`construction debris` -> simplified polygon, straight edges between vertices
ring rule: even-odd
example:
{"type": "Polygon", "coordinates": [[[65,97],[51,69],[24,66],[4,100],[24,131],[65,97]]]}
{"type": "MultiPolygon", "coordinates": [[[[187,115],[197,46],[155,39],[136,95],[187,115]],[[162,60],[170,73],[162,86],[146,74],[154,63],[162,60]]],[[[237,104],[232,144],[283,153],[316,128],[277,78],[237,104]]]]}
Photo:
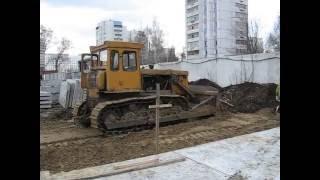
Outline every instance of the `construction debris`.
{"type": "Polygon", "coordinates": [[[225,100],[221,99],[219,99],[217,100],[231,107],[234,107],[234,105],[229,103],[225,100]]]}

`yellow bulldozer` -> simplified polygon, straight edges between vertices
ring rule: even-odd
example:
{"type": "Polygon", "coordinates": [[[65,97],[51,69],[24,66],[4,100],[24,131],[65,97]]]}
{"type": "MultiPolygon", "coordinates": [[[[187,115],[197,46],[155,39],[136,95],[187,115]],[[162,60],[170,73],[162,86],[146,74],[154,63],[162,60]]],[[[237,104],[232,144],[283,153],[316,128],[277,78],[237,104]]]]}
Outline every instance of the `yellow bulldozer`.
{"type": "Polygon", "coordinates": [[[81,87],[86,93],[86,99],[75,107],[73,113],[73,118],[76,124],[85,127],[99,128],[103,131],[110,131],[119,129],[154,125],[155,119],[155,113],[153,109],[149,109],[149,105],[154,105],[156,100],[156,83],[160,83],[160,98],[162,104],[173,104],[170,108],[161,109],[160,116],[160,123],[170,123],[176,121],[215,115],[215,95],[207,92],[203,93],[190,89],[188,83],[188,72],[175,70],[145,69],[141,69],[141,51],[144,44],[132,42],[106,41],[102,45],[96,46],[90,46],[90,54],[82,54],[79,63],[81,74],[81,87]]]}

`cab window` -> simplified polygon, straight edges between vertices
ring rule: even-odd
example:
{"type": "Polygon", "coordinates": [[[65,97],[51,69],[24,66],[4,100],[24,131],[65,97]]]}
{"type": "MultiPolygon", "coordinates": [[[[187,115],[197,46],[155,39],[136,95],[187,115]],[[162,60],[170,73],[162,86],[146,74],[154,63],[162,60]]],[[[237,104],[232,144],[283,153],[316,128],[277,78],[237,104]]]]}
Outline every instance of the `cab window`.
{"type": "Polygon", "coordinates": [[[119,52],[115,50],[112,50],[111,52],[110,65],[110,69],[113,71],[119,70],[119,52]]]}
{"type": "Polygon", "coordinates": [[[100,60],[104,66],[105,65],[106,65],[108,55],[107,57],[107,52],[108,52],[105,48],[105,50],[100,51],[99,58],[100,56],[100,60]]]}
{"type": "Polygon", "coordinates": [[[135,71],[137,68],[137,63],[136,52],[134,51],[124,51],[123,54],[123,70],[126,71],[135,71]]]}

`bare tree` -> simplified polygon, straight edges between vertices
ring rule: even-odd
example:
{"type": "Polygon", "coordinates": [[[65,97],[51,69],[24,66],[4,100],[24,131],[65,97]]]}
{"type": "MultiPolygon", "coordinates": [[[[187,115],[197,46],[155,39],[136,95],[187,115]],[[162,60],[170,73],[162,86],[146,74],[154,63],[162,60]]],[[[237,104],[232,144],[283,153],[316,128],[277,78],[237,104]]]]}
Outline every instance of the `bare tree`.
{"type": "Polygon", "coordinates": [[[177,61],[178,59],[175,54],[175,49],[174,47],[168,48],[164,48],[163,44],[164,42],[164,34],[156,18],[154,18],[152,23],[152,27],[150,29],[147,25],[143,30],[137,31],[137,33],[133,40],[144,44],[144,48],[142,50],[142,64],[153,64],[161,62],[173,61],[177,61]]]}
{"type": "Polygon", "coordinates": [[[67,51],[71,46],[71,41],[65,38],[61,38],[63,39],[60,42],[60,44],[57,48],[57,52],[58,52],[56,57],[54,58],[55,70],[57,72],[58,72],[59,66],[60,66],[62,62],[66,61],[68,59],[63,58],[63,56],[66,50],[67,51]]]}
{"type": "Polygon", "coordinates": [[[181,61],[185,60],[186,58],[186,56],[184,52],[183,51],[180,55],[181,59],[181,61]]]}
{"type": "Polygon", "coordinates": [[[153,61],[154,63],[158,63],[162,55],[162,57],[165,55],[163,45],[163,31],[160,27],[159,23],[157,22],[156,18],[154,18],[151,30],[151,57],[153,57],[153,61]]]}
{"type": "Polygon", "coordinates": [[[275,50],[276,51],[280,51],[280,16],[278,16],[277,20],[274,25],[273,32],[270,33],[268,37],[267,44],[267,46],[271,49],[275,50]]]}
{"type": "Polygon", "coordinates": [[[50,43],[51,43],[53,32],[50,28],[43,26],[45,25],[40,25],[40,33],[41,45],[44,49],[45,53],[48,48],[50,43]]]}
{"type": "Polygon", "coordinates": [[[135,37],[134,36],[134,41],[137,42],[142,43],[144,44],[144,48],[142,50],[142,64],[150,64],[149,59],[149,53],[148,55],[149,49],[149,41],[147,35],[145,31],[138,31],[135,37]]]}
{"type": "Polygon", "coordinates": [[[171,62],[178,61],[178,57],[175,54],[175,50],[174,46],[169,47],[171,48],[164,48],[164,51],[162,55],[161,55],[159,60],[161,61],[159,62],[171,62]]]}
{"type": "Polygon", "coordinates": [[[259,38],[260,34],[260,30],[259,25],[257,22],[258,21],[251,21],[248,27],[248,33],[247,50],[248,54],[261,53],[262,53],[264,49],[263,50],[263,45],[262,38],[259,38]]]}

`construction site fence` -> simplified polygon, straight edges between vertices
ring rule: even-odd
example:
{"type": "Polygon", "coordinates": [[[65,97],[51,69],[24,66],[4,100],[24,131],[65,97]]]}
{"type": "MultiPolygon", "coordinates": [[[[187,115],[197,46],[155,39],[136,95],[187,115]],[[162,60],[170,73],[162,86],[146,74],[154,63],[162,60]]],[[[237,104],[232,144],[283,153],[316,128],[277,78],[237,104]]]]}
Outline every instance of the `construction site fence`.
{"type": "Polygon", "coordinates": [[[44,74],[43,76],[43,79],[41,81],[40,91],[43,91],[51,93],[52,97],[52,102],[54,103],[58,103],[61,86],[62,82],[63,82],[69,79],[80,79],[80,72],[72,72],[68,73],[64,72],[59,72],[57,73],[44,74]]]}
{"type": "Polygon", "coordinates": [[[189,81],[194,81],[203,78],[208,79],[215,82],[221,86],[224,87],[231,85],[238,84],[245,82],[266,83],[280,83],[280,53],[262,53],[258,54],[253,54],[234,56],[226,56],[214,58],[198,59],[183,61],[164,63],[155,64],[154,69],[171,69],[189,71],[189,81]]]}
{"type": "Polygon", "coordinates": [[[57,80],[75,79],[80,79],[80,72],[59,72],[57,73],[44,74],[43,76],[43,79],[44,81],[57,80]]]}

